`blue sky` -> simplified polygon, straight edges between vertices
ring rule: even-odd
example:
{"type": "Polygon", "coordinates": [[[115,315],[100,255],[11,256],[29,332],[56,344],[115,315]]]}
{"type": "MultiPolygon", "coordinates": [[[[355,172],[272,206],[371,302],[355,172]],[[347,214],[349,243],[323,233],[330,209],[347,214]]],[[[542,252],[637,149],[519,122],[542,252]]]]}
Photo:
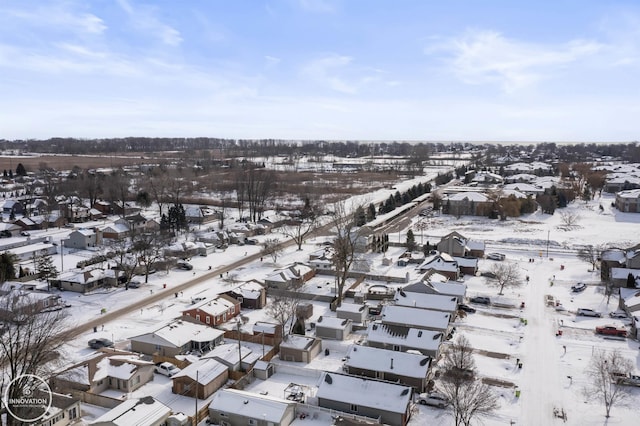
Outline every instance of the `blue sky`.
{"type": "Polygon", "coordinates": [[[640,1],[544,0],[533,1],[337,0],[167,0],[151,1],[129,0],[0,0],[0,138],[163,136],[245,138],[467,141],[631,141],[640,139],[640,1]]]}

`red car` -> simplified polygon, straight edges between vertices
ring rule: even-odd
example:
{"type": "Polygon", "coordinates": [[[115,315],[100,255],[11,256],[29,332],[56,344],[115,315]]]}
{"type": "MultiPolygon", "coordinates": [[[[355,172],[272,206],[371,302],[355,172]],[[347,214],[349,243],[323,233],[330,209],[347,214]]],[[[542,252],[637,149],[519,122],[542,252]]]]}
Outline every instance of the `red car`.
{"type": "Polygon", "coordinates": [[[626,337],[627,333],[626,329],[619,328],[611,325],[606,325],[608,326],[604,326],[596,327],[595,331],[597,334],[608,335],[618,336],[622,337],[626,337]]]}

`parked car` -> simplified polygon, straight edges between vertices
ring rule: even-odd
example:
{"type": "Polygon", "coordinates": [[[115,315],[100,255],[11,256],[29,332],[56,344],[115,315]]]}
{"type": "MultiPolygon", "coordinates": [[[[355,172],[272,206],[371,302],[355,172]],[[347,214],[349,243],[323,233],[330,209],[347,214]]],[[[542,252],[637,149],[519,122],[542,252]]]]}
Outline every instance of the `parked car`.
{"type": "Polygon", "coordinates": [[[476,311],[476,309],[472,307],[465,304],[459,304],[458,307],[458,309],[468,313],[475,313],[476,311]]]}
{"type": "Polygon", "coordinates": [[[193,265],[188,262],[184,261],[179,261],[177,264],[177,266],[181,269],[187,270],[191,270],[193,269],[193,265]]]}
{"type": "Polygon", "coordinates": [[[581,292],[585,290],[587,286],[586,285],[586,284],[581,282],[571,286],[571,291],[574,292],[581,292]]]}
{"type": "Polygon", "coordinates": [[[609,313],[609,316],[612,318],[623,319],[627,319],[629,318],[628,314],[624,311],[618,310],[619,311],[614,311],[609,313]]]}
{"type": "Polygon", "coordinates": [[[194,304],[205,300],[207,298],[205,297],[200,296],[196,297],[192,297],[191,299],[191,303],[194,304]]]}
{"type": "Polygon", "coordinates": [[[139,281],[130,281],[128,287],[131,288],[139,288],[141,286],[141,282],[139,281]]]}
{"type": "Polygon", "coordinates": [[[89,340],[88,344],[90,348],[95,349],[99,349],[105,347],[113,347],[114,343],[111,341],[105,338],[95,338],[97,339],[93,339],[89,340]]]}
{"type": "Polygon", "coordinates": [[[491,253],[487,254],[486,258],[492,260],[500,261],[504,261],[506,257],[504,254],[493,252],[495,253],[491,253]]]}
{"type": "Polygon", "coordinates": [[[603,316],[598,312],[588,308],[579,308],[577,311],[577,315],[580,316],[600,317],[603,316]]]}
{"type": "Polygon", "coordinates": [[[640,386],[640,375],[636,375],[630,373],[626,375],[621,375],[621,376],[617,378],[617,384],[623,385],[636,386],[640,386]]]}
{"type": "Polygon", "coordinates": [[[440,408],[445,408],[449,403],[449,402],[445,395],[435,392],[430,393],[421,393],[418,397],[417,402],[423,405],[428,405],[440,408]]]}
{"type": "Polygon", "coordinates": [[[25,231],[21,231],[20,234],[22,236],[30,236],[31,234],[29,232],[25,231]]]}
{"type": "Polygon", "coordinates": [[[627,333],[626,329],[622,328],[619,328],[613,325],[607,325],[603,326],[599,326],[595,328],[595,332],[598,334],[606,335],[610,335],[622,337],[626,337],[627,333]]]}
{"type": "Polygon", "coordinates": [[[473,303],[479,304],[490,305],[491,302],[489,297],[477,296],[469,299],[470,302],[473,303]]]}
{"type": "Polygon", "coordinates": [[[159,373],[168,377],[172,377],[182,370],[170,362],[163,362],[161,363],[156,364],[155,368],[155,372],[159,373]]]}

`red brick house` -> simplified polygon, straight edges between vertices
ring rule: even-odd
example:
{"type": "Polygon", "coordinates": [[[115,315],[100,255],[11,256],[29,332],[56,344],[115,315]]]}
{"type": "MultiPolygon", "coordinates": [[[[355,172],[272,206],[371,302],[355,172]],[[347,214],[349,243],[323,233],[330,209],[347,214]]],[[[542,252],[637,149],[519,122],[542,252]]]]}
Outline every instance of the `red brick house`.
{"type": "Polygon", "coordinates": [[[216,326],[227,322],[240,314],[241,307],[241,303],[228,295],[220,294],[215,299],[200,301],[188,309],[182,312],[182,316],[210,326],[216,326]]]}

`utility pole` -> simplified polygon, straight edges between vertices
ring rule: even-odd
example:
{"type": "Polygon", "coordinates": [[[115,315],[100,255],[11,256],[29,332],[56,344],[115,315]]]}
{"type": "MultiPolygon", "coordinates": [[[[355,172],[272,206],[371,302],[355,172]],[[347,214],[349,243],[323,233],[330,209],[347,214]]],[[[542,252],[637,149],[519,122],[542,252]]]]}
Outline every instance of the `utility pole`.
{"type": "Polygon", "coordinates": [[[241,337],[240,324],[240,320],[238,317],[237,321],[238,341],[239,364],[239,370],[242,371],[242,364],[241,345],[241,337]]]}
{"type": "Polygon", "coordinates": [[[199,374],[199,370],[196,370],[196,379],[194,388],[195,390],[194,401],[195,399],[195,410],[194,425],[197,425],[198,421],[198,388],[199,374]]]}
{"type": "Polygon", "coordinates": [[[546,256],[548,259],[549,255],[549,244],[550,230],[548,230],[547,240],[546,251],[546,256]]]}

